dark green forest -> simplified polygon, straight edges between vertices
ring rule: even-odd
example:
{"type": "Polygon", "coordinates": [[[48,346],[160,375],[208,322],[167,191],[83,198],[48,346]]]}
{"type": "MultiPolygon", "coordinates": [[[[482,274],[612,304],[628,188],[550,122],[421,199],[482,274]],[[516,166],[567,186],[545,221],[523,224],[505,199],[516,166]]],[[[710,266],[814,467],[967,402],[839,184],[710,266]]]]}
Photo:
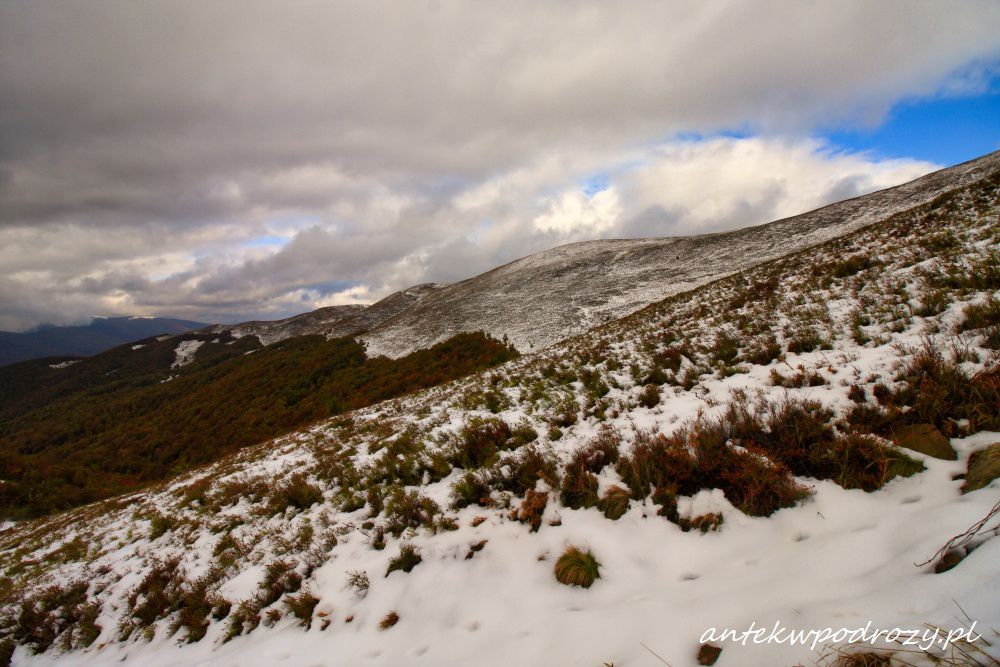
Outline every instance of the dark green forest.
{"type": "Polygon", "coordinates": [[[206,341],[189,367],[170,369],[176,342],[195,335],[182,335],[133,353],[127,345],[59,370],[50,369],[53,359],[8,366],[0,376],[0,515],[17,518],[36,516],[128,492],[210,462],[246,446],[258,443],[318,420],[449,381],[504,362],[517,356],[514,349],[479,332],[463,334],[400,359],[368,358],[362,345],[352,338],[296,337],[263,348],[247,339],[206,341]]]}

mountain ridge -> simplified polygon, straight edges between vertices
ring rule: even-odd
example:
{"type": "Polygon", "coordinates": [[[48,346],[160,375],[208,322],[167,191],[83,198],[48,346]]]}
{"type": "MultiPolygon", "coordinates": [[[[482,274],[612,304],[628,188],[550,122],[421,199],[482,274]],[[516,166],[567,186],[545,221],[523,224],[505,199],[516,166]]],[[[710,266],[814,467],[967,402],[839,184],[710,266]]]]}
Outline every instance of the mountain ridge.
{"type": "Polygon", "coordinates": [[[27,332],[0,332],[0,366],[47,357],[84,357],[99,353],[120,345],[163,334],[177,334],[204,327],[205,323],[174,318],[114,317],[110,318],[96,317],[88,324],[68,327],[46,326],[27,332]]]}
{"type": "Polygon", "coordinates": [[[631,239],[603,239],[574,242],[522,257],[456,283],[417,285],[392,294],[370,306],[331,307],[272,322],[251,322],[235,325],[215,325],[210,331],[230,331],[234,336],[255,335],[266,345],[294,335],[317,334],[333,337],[357,334],[372,356],[398,357],[429,346],[462,332],[482,331],[498,339],[506,338],[522,353],[536,351],[605,322],[630,314],[653,302],[791,252],[799,251],[874,223],[974,181],[1000,167],[1000,150],[893,187],[840,201],[798,215],[740,229],[689,236],[631,239]]]}

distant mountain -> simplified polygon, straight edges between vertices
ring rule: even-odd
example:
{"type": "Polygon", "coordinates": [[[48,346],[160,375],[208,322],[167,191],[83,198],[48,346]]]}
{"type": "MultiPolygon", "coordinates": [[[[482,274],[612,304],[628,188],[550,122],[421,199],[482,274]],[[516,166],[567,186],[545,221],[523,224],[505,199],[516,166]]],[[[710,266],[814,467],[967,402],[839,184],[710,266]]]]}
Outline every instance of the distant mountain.
{"type": "Polygon", "coordinates": [[[126,343],[161,334],[176,334],[204,327],[204,323],[177,319],[159,318],[117,317],[113,318],[94,318],[89,325],[61,327],[46,327],[26,333],[0,332],[0,366],[28,360],[52,356],[67,357],[90,356],[126,343]]]}

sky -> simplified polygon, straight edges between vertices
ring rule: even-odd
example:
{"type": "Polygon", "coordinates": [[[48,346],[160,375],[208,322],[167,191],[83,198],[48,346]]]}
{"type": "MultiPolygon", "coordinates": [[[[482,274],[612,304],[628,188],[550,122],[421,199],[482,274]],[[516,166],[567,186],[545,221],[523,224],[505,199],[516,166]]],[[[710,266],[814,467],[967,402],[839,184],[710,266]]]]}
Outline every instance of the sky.
{"type": "Polygon", "coordinates": [[[940,2],[777,0],[773,2],[449,2],[259,2],[244,0],[61,3],[48,0],[0,2],[0,330],[24,331],[38,325],[79,323],[94,315],[161,315],[215,322],[278,318],[328,305],[371,302],[412,284],[461,280],[533,252],[579,240],[707,233],[759,224],[892,185],[1000,149],[1000,3],[991,0],[940,2]]]}

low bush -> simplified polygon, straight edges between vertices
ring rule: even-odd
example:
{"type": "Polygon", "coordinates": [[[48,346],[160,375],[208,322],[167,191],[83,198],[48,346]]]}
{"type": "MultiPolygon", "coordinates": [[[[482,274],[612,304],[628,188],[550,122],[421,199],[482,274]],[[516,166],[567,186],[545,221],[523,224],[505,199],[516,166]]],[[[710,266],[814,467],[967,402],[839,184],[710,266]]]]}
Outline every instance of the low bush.
{"type": "Polygon", "coordinates": [[[497,480],[501,488],[519,496],[536,487],[539,480],[554,488],[558,488],[560,483],[556,458],[549,452],[544,452],[536,447],[526,447],[515,454],[502,457],[498,465],[500,472],[497,480]]]}
{"type": "Polygon", "coordinates": [[[676,521],[684,532],[695,530],[699,531],[703,534],[716,531],[720,528],[724,521],[723,515],[719,513],[710,513],[689,518],[682,518],[676,521]]]}
{"type": "Polygon", "coordinates": [[[647,408],[652,409],[660,404],[661,396],[659,388],[653,384],[646,384],[638,397],[639,404],[647,408]]]}
{"type": "Polygon", "coordinates": [[[492,491],[487,474],[482,471],[471,471],[464,474],[451,485],[451,505],[455,510],[472,505],[488,506],[492,503],[491,498],[492,491]]]}
{"type": "Polygon", "coordinates": [[[591,507],[597,504],[598,498],[597,492],[598,486],[598,478],[587,469],[586,458],[583,452],[578,452],[567,466],[562,477],[560,493],[561,502],[567,507],[574,509],[591,507]]]}
{"type": "Polygon", "coordinates": [[[530,525],[532,532],[537,532],[540,528],[544,512],[548,502],[549,494],[543,491],[528,490],[525,494],[521,504],[519,508],[513,512],[514,518],[522,523],[526,523],[530,525]]]}
{"type": "Polygon", "coordinates": [[[908,407],[898,412],[898,418],[910,424],[932,423],[946,436],[953,437],[960,434],[956,422],[968,419],[967,432],[983,430],[1000,430],[1000,365],[970,376],[957,364],[944,358],[940,350],[928,343],[914,354],[897,375],[896,380],[903,385],[891,394],[891,407],[908,407]]]}
{"type": "Polygon", "coordinates": [[[149,538],[152,542],[168,532],[172,530],[177,526],[177,522],[176,518],[156,512],[150,518],[150,525],[149,538]]]}
{"type": "Polygon", "coordinates": [[[91,644],[100,633],[101,627],[95,623],[100,611],[100,605],[86,602],[89,584],[83,580],[62,585],[53,585],[45,588],[35,595],[21,600],[12,619],[5,619],[5,627],[14,643],[28,646],[35,653],[44,652],[60,638],[66,648],[82,648],[91,644]]]}
{"type": "Polygon", "coordinates": [[[277,560],[268,564],[265,569],[265,575],[259,586],[260,591],[256,599],[260,609],[267,607],[276,602],[285,594],[298,592],[302,584],[302,576],[296,572],[294,564],[287,561],[277,560]]]}
{"type": "Polygon", "coordinates": [[[406,529],[415,529],[421,526],[433,527],[435,516],[441,512],[438,504],[415,490],[405,491],[397,487],[393,489],[386,503],[385,510],[386,520],[385,529],[394,536],[399,537],[406,529]]]}
{"type": "Polygon", "coordinates": [[[512,435],[509,425],[499,418],[473,418],[459,431],[458,440],[450,457],[454,465],[470,470],[488,466],[496,461],[499,451],[507,448],[508,442],[512,435]]]}
{"type": "Polygon", "coordinates": [[[628,511],[631,499],[629,490],[617,485],[608,488],[603,496],[598,500],[597,505],[598,509],[603,513],[606,518],[613,520],[617,520],[628,511]]]}
{"type": "Polygon", "coordinates": [[[386,573],[387,578],[393,571],[409,572],[418,564],[423,561],[418,549],[413,544],[402,544],[398,555],[390,559],[386,573]]]}
{"type": "Polygon", "coordinates": [[[300,511],[307,510],[315,504],[323,501],[323,494],[320,488],[310,483],[304,473],[296,473],[277,486],[269,496],[267,508],[271,515],[284,512],[289,508],[294,508],[300,511]]]}
{"type": "Polygon", "coordinates": [[[301,625],[307,628],[311,627],[312,620],[314,611],[320,600],[307,590],[303,590],[296,595],[289,595],[284,598],[284,602],[295,617],[299,619],[301,625]]]}
{"type": "Polygon", "coordinates": [[[829,470],[829,478],[840,486],[849,489],[861,489],[869,492],[879,489],[896,476],[908,477],[925,469],[921,463],[909,457],[896,447],[885,444],[875,436],[856,433],[851,433],[844,435],[839,435],[827,448],[817,448],[813,455],[815,469],[829,470]]]}
{"type": "Polygon", "coordinates": [[[365,598],[370,587],[370,581],[366,571],[352,571],[348,573],[347,582],[346,587],[354,591],[356,597],[361,598],[365,598]]]}

